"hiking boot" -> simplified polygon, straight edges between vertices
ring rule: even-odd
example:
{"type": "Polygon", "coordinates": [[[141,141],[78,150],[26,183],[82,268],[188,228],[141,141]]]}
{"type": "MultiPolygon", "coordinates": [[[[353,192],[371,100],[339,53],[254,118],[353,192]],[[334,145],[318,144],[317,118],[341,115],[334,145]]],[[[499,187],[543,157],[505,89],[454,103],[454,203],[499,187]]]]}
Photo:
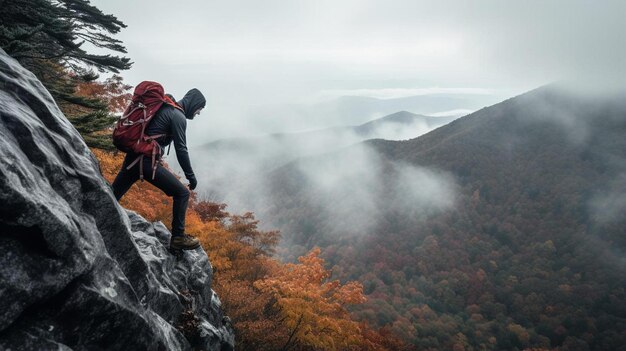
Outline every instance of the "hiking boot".
{"type": "Polygon", "coordinates": [[[200,242],[195,238],[186,234],[182,234],[184,235],[176,236],[172,237],[170,245],[171,249],[178,250],[190,250],[198,248],[200,246],[200,242]]]}

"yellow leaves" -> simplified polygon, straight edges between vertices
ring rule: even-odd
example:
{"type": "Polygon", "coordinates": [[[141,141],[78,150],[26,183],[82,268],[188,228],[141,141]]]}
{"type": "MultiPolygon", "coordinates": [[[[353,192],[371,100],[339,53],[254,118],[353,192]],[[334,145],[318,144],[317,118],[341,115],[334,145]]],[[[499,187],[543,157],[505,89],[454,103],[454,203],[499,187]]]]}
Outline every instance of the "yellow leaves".
{"type": "MultiPolygon", "coordinates": [[[[344,302],[348,304],[360,304],[365,302],[367,300],[363,294],[363,288],[362,284],[358,282],[353,281],[346,284],[339,289],[339,292],[344,302]]],[[[339,297],[336,298],[339,299],[339,297]]]]}
{"type": "Polygon", "coordinates": [[[360,325],[351,319],[345,305],[361,303],[365,301],[361,284],[354,281],[342,286],[337,280],[329,281],[330,272],[324,268],[324,260],[319,257],[320,249],[316,248],[304,256],[299,258],[299,264],[286,264],[278,266],[272,274],[264,279],[255,282],[254,286],[261,291],[272,294],[289,327],[295,341],[314,348],[329,350],[344,349],[362,344],[361,331],[360,325]]]}
{"type": "Polygon", "coordinates": [[[232,240],[232,234],[225,230],[217,222],[210,222],[206,223],[203,223],[203,226],[199,228],[188,228],[188,232],[198,239],[209,256],[212,264],[221,275],[229,270],[233,268],[232,253],[234,251],[238,251],[239,245],[232,240]]]}

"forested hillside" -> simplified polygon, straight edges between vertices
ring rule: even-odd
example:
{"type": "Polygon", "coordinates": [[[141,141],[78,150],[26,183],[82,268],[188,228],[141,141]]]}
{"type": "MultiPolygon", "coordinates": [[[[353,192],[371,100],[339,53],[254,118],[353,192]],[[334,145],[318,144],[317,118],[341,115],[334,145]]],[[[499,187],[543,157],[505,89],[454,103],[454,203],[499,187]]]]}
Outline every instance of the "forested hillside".
{"type": "Polygon", "coordinates": [[[323,246],[323,257],[333,265],[336,278],[362,281],[368,302],[353,311],[363,320],[375,321],[379,326],[391,324],[393,329],[422,349],[521,349],[530,347],[572,349],[618,349],[626,344],[626,266],[624,262],[626,215],[626,177],[626,103],[616,95],[594,97],[555,86],[547,86],[466,116],[417,139],[399,142],[375,140],[337,154],[300,160],[273,173],[274,202],[284,204],[269,210],[290,246],[284,255],[297,254],[315,245],[323,246]],[[338,212],[350,196],[364,196],[356,191],[337,197],[314,190],[317,186],[308,169],[324,170],[364,153],[376,161],[366,174],[344,174],[346,187],[365,176],[375,175],[376,180],[366,183],[369,196],[360,208],[340,214],[345,217],[367,221],[367,225],[354,221],[348,223],[358,230],[351,230],[334,215],[318,205],[325,202],[338,212]],[[398,176],[408,166],[424,176],[406,179],[398,176]],[[409,191],[432,193],[430,197],[405,197],[409,191]],[[392,184],[405,179],[405,186],[392,184]]]}

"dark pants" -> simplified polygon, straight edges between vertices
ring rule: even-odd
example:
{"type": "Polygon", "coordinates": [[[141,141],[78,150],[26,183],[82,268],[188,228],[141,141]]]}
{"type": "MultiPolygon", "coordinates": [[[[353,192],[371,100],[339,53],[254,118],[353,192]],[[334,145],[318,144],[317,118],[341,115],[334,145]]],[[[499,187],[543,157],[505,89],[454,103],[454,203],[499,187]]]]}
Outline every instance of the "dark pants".
{"type": "MultiPolygon", "coordinates": [[[[173,207],[172,236],[178,236],[184,234],[186,209],[187,209],[190,192],[174,175],[159,163],[157,167],[154,179],[152,179],[152,167],[150,158],[144,156],[143,165],[143,171],[144,179],[164,192],[164,193],[173,198],[173,207]]],[[[127,154],[124,160],[123,166],[113,182],[112,186],[115,197],[119,201],[135,182],[140,179],[140,174],[139,170],[140,166],[139,162],[134,165],[128,171],[127,167],[139,156],[135,154],[127,154]]]]}

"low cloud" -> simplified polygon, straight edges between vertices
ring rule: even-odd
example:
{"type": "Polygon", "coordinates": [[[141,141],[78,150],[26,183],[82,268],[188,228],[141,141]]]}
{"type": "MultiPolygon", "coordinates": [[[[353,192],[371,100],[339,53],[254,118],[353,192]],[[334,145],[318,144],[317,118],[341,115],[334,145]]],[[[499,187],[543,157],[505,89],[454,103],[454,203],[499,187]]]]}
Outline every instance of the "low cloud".
{"type": "Polygon", "coordinates": [[[394,99],[415,96],[442,94],[482,95],[492,95],[496,92],[490,89],[476,88],[451,88],[432,87],[428,88],[410,88],[406,89],[402,88],[370,89],[344,89],[324,90],[319,93],[319,99],[330,98],[335,98],[343,96],[350,96],[367,97],[379,99],[394,99]]]}
{"type": "Polygon", "coordinates": [[[378,138],[388,140],[408,140],[424,134],[433,129],[431,125],[430,127],[425,121],[418,120],[410,124],[396,123],[386,123],[378,126],[368,134],[372,138],[378,138]]]}
{"type": "MultiPolygon", "coordinates": [[[[269,135],[258,137],[225,140],[191,150],[192,162],[199,181],[198,192],[201,198],[227,203],[231,212],[240,213],[247,211],[255,212],[265,226],[270,227],[274,225],[272,218],[266,215],[268,209],[282,206],[272,192],[273,183],[270,177],[273,171],[287,164],[286,171],[299,173],[305,180],[302,194],[305,202],[320,209],[330,233],[341,235],[357,235],[374,226],[385,215],[392,212],[414,215],[443,210],[453,206],[455,189],[453,178],[448,175],[421,167],[387,161],[361,142],[373,136],[394,140],[410,139],[430,131],[434,126],[418,121],[412,124],[384,123],[363,136],[348,128],[339,128],[303,133],[269,135]]],[[[172,161],[172,166],[176,169],[178,164],[172,161]]]]}
{"type": "Polygon", "coordinates": [[[452,110],[433,113],[430,114],[430,116],[437,117],[444,117],[455,116],[459,117],[464,116],[470,114],[474,112],[474,110],[464,109],[456,109],[452,110]]]}
{"type": "MultiPolygon", "coordinates": [[[[599,190],[592,196],[589,202],[589,211],[592,221],[598,224],[602,225],[615,223],[624,220],[624,215],[626,212],[626,174],[622,174],[614,178],[605,184],[601,185],[599,190]]],[[[626,170],[626,164],[624,160],[620,160],[618,165],[622,170],[626,170]]]]}
{"type": "Polygon", "coordinates": [[[610,223],[622,219],[622,217],[626,211],[626,193],[622,192],[616,192],[618,193],[602,194],[596,195],[590,202],[590,206],[592,217],[595,221],[602,223],[610,223]]]}
{"type": "Polygon", "coordinates": [[[326,230],[321,234],[346,237],[352,237],[371,232],[386,216],[392,214],[414,219],[451,208],[454,204],[456,186],[452,176],[445,173],[404,163],[390,162],[382,157],[374,150],[363,144],[355,146],[334,154],[298,162],[297,168],[307,181],[303,185],[307,191],[300,194],[311,208],[320,208],[326,230]]]}
{"type": "Polygon", "coordinates": [[[393,165],[397,171],[397,177],[394,183],[397,188],[397,192],[395,205],[397,209],[413,209],[417,208],[426,211],[441,211],[452,207],[454,204],[456,184],[452,175],[447,173],[413,165],[401,163],[397,163],[393,165]]]}

